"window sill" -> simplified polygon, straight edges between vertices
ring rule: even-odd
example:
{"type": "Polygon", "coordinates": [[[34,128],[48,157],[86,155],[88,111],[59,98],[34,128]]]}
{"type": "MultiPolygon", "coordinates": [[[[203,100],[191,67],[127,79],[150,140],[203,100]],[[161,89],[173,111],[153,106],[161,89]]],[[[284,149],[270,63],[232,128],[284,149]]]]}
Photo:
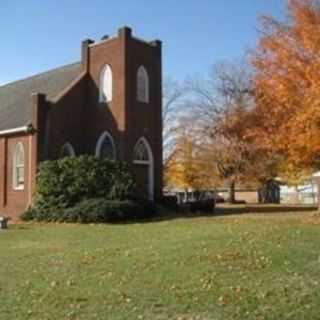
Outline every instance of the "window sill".
{"type": "Polygon", "coordinates": [[[149,101],[147,101],[137,100],[138,103],[149,104],[149,101]]]}
{"type": "Polygon", "coordinates": [[[16,191],[24,191],[25,187],[24,189],[24,186],[20,187],[13,187],[13,190],[16,191]]]}
{"type": "Polygon", "coordinates": [[[99,104],[108,104],[112,102],[112,100],[107,101],[105,100],[99,100],[99,104]]]}
{"type": "Polygon", "coordinates": [[[150,163],[150,161],[136,160],[133,161],[134,164],[145,165],[149,165],[150,163]]]}

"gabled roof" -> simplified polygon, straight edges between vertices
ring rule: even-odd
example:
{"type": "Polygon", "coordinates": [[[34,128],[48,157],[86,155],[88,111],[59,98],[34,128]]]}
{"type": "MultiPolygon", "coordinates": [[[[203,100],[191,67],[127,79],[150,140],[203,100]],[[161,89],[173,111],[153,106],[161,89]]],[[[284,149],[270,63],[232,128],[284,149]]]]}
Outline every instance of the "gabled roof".
{"type": "Polygon", "coordinates": [[[0,87],[0,131],[12,129],[25,126],[30,124],[32,119],[32,106],[31,93],[42,93],[47,95],[47,99],[52,99],[57,95],[81,74],[81,62],[72,64],[68,65],[36,75],[26,79],[17,81],[0,87]]]}

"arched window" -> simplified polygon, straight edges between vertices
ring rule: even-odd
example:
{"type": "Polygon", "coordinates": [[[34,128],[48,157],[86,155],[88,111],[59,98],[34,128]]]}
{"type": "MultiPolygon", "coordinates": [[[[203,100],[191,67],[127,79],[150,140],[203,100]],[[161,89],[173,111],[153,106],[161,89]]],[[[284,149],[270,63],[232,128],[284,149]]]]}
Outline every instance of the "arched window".
{"type": "Polygon", "coordinates": [[[100,76],[100,82],[99,87],[100,85],[99,91],[100,89],[100,94],[99,101],[102,102],[108,102],[112,101],[113,82],[112,75],[112,71],[109,65],[105,65],[101,71],[100,76]]]}
{"type": "Polygon", "coordinates": [[[134,148],[133,157],[133,163],[139,166],[143,166],[147,168],[148,180],[147,185],[148,199],[152,201],[154,200],[154,170],[153,155],[152,150],[147,140],[143,137],[139,139],[134,148]]]}
{"type": "Polygon", "coordinates": [[[62,148],[60,154],[60,158],[69,157],[75,156],[76,155],[74,149],[70,143],[65,143],[62,148]]]}
{"type": "Polygon", "coordinates": [[[149,77],[147,72],[144,66],[140,66],[137,73],[137,100],[140,102],[148,103],[149,101],[149,77]]]}
{"type": "Polygon", "coordinates": [[[20,142],[16,144],[13,160],[13,188],[16,190],[22,190],[24,189],[25,177],[25,157],[24,148],[23,144],[20,142]]]}
{"type": "Polygon", "coordinates": [[[100,158],[101,159],[115,160],[116,158],[116,153],[114,141],[112,137],[108,132],[104,132],[100,137],[97,143],[96,148],[96,153],[95,151],[96,156],[100,158]]]}
{"type": "Polygon", "coordinates": [[[134,149],[134,162],[139,163],[144,163],[149,164],[150,160],[150,155],[149,148],[150,148],[144,138],[141,138],[137,143],[134,149]]]}

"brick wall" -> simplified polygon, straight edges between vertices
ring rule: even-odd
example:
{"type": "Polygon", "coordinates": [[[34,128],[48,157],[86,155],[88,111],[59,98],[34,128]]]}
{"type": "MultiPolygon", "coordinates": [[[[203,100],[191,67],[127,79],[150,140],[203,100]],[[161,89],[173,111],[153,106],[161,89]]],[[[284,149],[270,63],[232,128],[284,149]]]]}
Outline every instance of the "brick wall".
{"type": "Polygon", "coordinates": [[[31,160],[31,156],[33,147],[32,142],[33,136],[24,134],[20,135],[0,137],[0,213],[13,219],[16,220],[23,211],[30,205],[32,198],[32,181],[35,170],[31,160]],[[22,143],[24,147],[25,159],[25,182],[23,190],[14,190],[13,185],[13,157],[15,153],[15,149],[18,142],[22,143]]]}
{"type": "Polygon", "coordinates": [[[143,167],[133,164],[133,150],[138,140],[143,136],[148,141],[152,150],[154,161],[154,193],[156,198],[162,196],[162,106],[161,43],[157,41],[148,43],[133,37],[129,28],[121,28],[116,37],[95,43],[89,40],[82,42],[82,74],[62,92],[51,101],[47,101],[45,96],[40,93],[32,95],[33,109],[33,115],[32,124],[35,131],[31,134],[12,136],[0,137],[0,212],[15,218],[31,203],[36,181],[36,169],[39,162],[48,159],[55,159],[59,157],[63,145],[68,142],[72,145],[77,155],[84,154],[95,154],[95,150],[98,139],[104,131],[108,131],[113,137],[115,143],[117,159],[128,162],[132,171],[137,178],[138,190],[146,190],[144,185],[147,180],[147,167],[143,167]],[[25,148],[25,188],[21,191],[13,191],[12,186],[12,159],[13,149],[18,141],[22,141],[25,148]],[[110,65],[113,75],[113,100],[109,103],[99,103],[99,84],[100,72],[106,64],[110,65]],[[142,64],[149,74],[150,88],[150,100],[148,104],[138,102],[136,97],[137,85],[137,71],[142,64]]]}
{"type": "Polygon", "coordinates": [[[98,139],[104,131],[108,131],[112,136],[115,142],[117,159],[128,162],[135,175],[137,166],[132,164],[134,146],[141,137],[146,137],[152,149],[154,161],[154,169],[155,193],[156,197],[160,197],[162,193],[162,110],[161,43],[157,41],[153,43],[147,43],[133,37],[129,28],[123,28],[118,31],[117,37],[112,38],[95,43],[91,41],[84,41],[82,47],[83,71],[88,73],[71,87],[69,91],[55,103],[50,103],[48,144],[49,148],[48,154],[49,158],[57,158],[64,143],[68,142],[72,144],[77,155],[85,153],[94,154],[98,139]],[[100,72],[107,63],[111,67],[113,78],[113,97],[111,103],[99,103],[99,88],[100,72]],[[150,102],[146,104],[137,102],[136,96],[137,84],[136,77],[138,68],[142,65],[147,69],[150,81],[150,102]]]}
{"type": "Polygon", "coordinates": [[[45,145],[47,146],[46,155],[46,159],[56,159],[60,157],[61,150],[64,144],[68,142],[72,145],[77,155],[85,153],[90,153],[91,149],[86,138],[87,130],[86,131],[88,118],[85,113],[87,106],[87,76],[81,75],[75,82],[69,86],[64,94],[58,98],[56,102],[47,102],[48,107],[48,111],[46,119],[46,126],[43,131],[39,131],[39,135],[46,137],[45,145]]]}

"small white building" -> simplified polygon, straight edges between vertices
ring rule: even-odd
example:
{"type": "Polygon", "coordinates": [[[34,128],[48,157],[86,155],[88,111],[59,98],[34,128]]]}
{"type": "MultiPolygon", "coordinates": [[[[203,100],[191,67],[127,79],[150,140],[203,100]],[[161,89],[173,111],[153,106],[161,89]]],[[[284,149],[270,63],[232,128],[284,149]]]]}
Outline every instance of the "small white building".
{"type": "Polygon", "coordinates": [[[304,184],[303,184],[296,186],[292,186],[284,185],[280,186],[280,199],[281,203],[288,204],[300,204],[313,205],[317,204],[318,200],[317,193],[318,195],[318,188],[316,183],[312,177],[309,181],[304,184]]]}

